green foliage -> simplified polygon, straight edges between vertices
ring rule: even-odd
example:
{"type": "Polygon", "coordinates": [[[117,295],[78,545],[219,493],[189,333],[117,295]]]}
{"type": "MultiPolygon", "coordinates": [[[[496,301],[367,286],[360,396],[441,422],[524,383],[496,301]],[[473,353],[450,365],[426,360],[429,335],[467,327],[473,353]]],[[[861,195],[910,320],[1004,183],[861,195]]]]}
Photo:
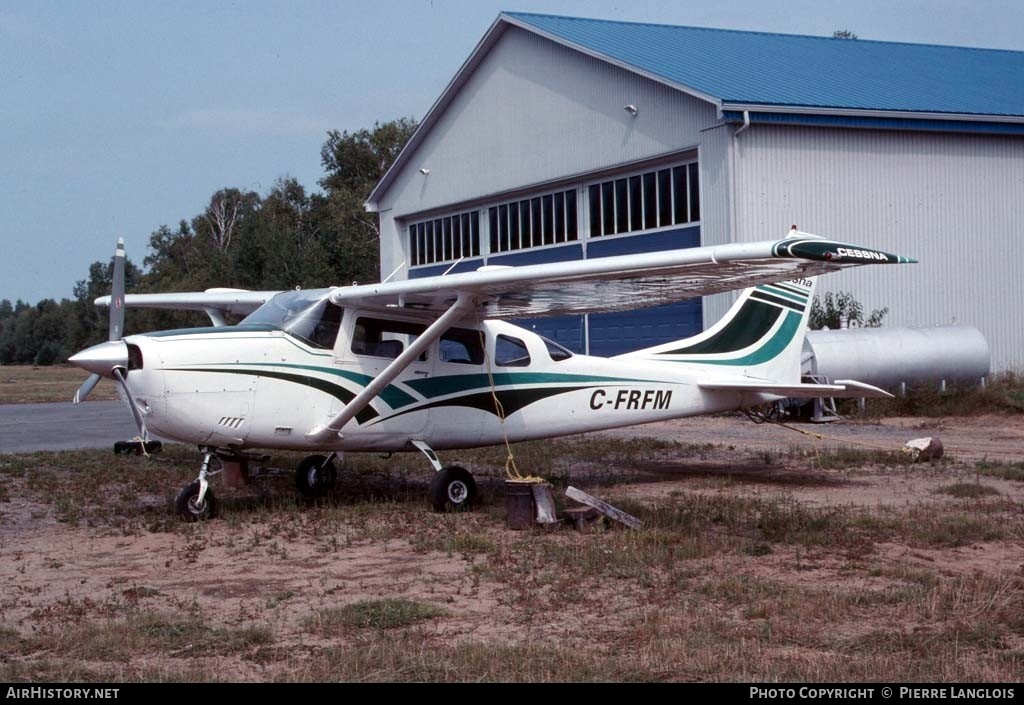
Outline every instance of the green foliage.
{"type": "MultiPolygon", "coordinates": [[[[932,417],[955,416],[968,416],[994,413],[1012,415],[1024,414],[1024,376],[1009,372],[988,377],[984,388],[976,383],[956,382],[948,384],[945,390],[940,390],[937,384],[922,384],[908,386],[906,394],[890,399],[872,399],[867,408],[867,414],[874,416],[925,416],[932,417]]],[[[854,413],[852,408],[847,410],[840,404],[840,413],[854,413]]]]}
{"type": "MultiPolygon", "coordinates": [[[[151,233],[143,272],[128,259],[126,266],[126,290],[137,293],[199,291],[213,287],[268,289],[313,288],[359,282],[366,283],[378,280],[379,232],[378,216],[365,212],[364,204],[370,192],[393,162],[418,124],[411,118],[403,118],[351,133],[330,131],[320,153],[325,173],[319,184],[324,192],[311,194],[293,177],[280,178],[265,195],[233,187],[216,190],[200,213],[180,220],[175,228],[164,224],[151,233]]],[[[0,301],[0,364],[53,364],[107,337],[108,311],[93,304],[95,298],[110,294],[113,258],[90,265],[88,277],[75,285],[73,300],[43,300],[34,307],[24,302],[0,301]]],[[[129,332],[209,325],[205,315],[187,312],[128,310],[125,327],[129,332]]]]}
{"type": "Polygon", "coordinates": [[[849,292],[828,292],[823,297],[815,296],[808,321],[809,328],[813,330],[827,329],[840,329],[842,317],[846,317],[851,327],[881,327],[884,318],[889,312],[888,307],[872,311],[870,315],[865,319],[862,305],[849,292]]]}

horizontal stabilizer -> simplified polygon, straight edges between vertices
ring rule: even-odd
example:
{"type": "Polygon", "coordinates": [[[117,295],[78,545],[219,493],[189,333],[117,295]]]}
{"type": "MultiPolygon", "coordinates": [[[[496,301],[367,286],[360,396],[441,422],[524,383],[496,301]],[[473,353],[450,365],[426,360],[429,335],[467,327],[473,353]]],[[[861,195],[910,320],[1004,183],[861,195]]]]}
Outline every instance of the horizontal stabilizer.
{"type": "Polygon", "coordinates": [[[703,383],[698,386],[702,389],[713,391],[726,391],[769,394],[790,398],[808,398],[831,397],[835,398],[892,397],[890,393],[873,386],[850,380],[838,380],[833,384],[798,384],[735,382],[729,381],[703,383]]]}

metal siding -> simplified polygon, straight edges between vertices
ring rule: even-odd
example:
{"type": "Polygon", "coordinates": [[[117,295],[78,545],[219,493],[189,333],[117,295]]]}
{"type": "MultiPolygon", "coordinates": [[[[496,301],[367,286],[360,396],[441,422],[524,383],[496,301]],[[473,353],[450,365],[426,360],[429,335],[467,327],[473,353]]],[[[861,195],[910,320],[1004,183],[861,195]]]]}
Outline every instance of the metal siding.
{"type": "MultiPolygon", "coordinates": [[[[733,127],[723,125],[703,131],[699,151],[701,199],[701,245],[725,244],[732,241],[732,199],[730,195],[732,162],[731,148],[733,127]]],[[[725,315],[735,298],[732,292],[703,297],[703,319],[705,328],[709,327],[725,315]]]]}
{"type": "Polygon", "coordinates": [[[910,326],[957,323],[978,326],[991,345],[993,370],[1024,370],[1024,277],[1020,276],[1021,228],[1024,218],[1024,138],[766,126],[756,125],[739,135],[735,149],[737,241],[750,241],[780,236],[794,222],[802,230],[919,258],[920,264],[897,267],[867,267],[823,277],[821,291],[852,291],[867,311],[888,306],[887,325],[910,326]]]}
{"type": "Polygon", "coordinates": [[[391,208],[398,217],[608,167],[615,164],[638,160],[697,145],[700,129],[717,121],[714,106],[655,82],[567,48],[520,29],[510,27],[467,80],[381,200],[381,209],[391,208]],[[634,119],[622,108],[629,103],[639,107],[639,115],[634,119]],[[423,166],[431,170],[425,178],[418,170],[423,166]]]}

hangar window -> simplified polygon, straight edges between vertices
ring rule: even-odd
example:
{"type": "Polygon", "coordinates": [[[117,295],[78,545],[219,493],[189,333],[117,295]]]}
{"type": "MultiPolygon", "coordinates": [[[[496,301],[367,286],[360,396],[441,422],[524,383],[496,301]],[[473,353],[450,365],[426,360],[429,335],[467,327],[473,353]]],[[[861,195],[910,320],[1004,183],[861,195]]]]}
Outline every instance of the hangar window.
{"type": "Polygon", "coordinates": [[[490,207],[488,211],[490,230],[490,253],[498,253],[574,241],[578,240],[577,195],[576,190],[572,189],[501,204],[490,207]]]}
{"type": "Polygon", "coordinates": [[[594,237],[626,233],[697,222],[700,217],[698,164],[694,162],[686,164],[654,170],[588,185],[588,208],[590,219],[590,235],[594,237]]]}
{"type": "Polygon", "coordinates": [[[466,257],[480,256],[479,211],[467,212],[418,222],[408,225],[410,261],[413,266],[456,260],[466,257]]]}

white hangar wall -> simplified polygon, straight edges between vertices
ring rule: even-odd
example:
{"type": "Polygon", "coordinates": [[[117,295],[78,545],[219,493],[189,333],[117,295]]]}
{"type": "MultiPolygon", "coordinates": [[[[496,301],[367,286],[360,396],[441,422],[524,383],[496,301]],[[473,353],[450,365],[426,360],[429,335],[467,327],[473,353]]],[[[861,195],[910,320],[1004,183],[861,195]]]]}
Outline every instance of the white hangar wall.
{"type": "MultiPolygon", "coordinates": [[[[777,236],[792,223],[802,230],[918,258],[921,264],[897,267],[867,267],[823,277],[821,291],[852,291],[868,310],[889,306],[888,325],[924,325],[955,323],[977,326],[990,342],[993,370],[1024,369],[1024,277],[1020,274],[1024,241],[1024,138],[943,133],[767,126],[754,124],[732,141],[732,163],[735,170],[735,238],[741,242],[777,236]]],[[[705,306],[706,320],[713,313],[705,306]]]]}
{"type": "Polygon", "coordinates": [[[443,211],[451,205],[481,203],[503,194],[565,180],[580,180],[591,172],[699,146],[702,129],[718,122],[714,106],[661,84],[514,27],[509,27],[473,71],[380,199],[381,223],[381,273],[386,277],[408,258],[403,226],[409,216],[443,211]],[[634,119],[622,108],[632,103],[640,110],[634,119]],[[421,167],[431,170],[427,177],[418,172],[421,167]]]}

